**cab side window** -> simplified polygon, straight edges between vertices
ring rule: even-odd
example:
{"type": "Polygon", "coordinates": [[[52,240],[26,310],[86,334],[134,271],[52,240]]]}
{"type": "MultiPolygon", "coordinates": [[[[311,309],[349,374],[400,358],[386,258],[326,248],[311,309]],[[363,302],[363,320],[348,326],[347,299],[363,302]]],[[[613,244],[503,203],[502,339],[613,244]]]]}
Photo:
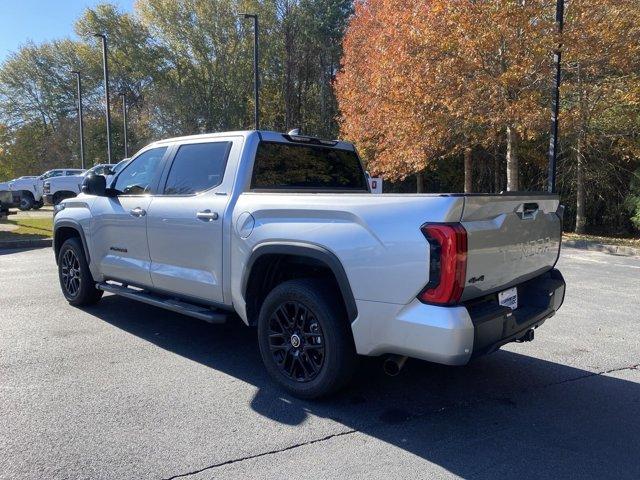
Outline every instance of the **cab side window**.
{"type": "Polygon", "coordinates": [[[119,194],[132,195],[142,195],[150,192],[153,182],[159,173],[161,165],[161,161],[168,147],[160,147],[148,150],[139,155],[127,164],[126,166],[118,176],[113,187],[119,194]]]}
{"type": "Polygon", "coordinates": [[[168,195],[191,195],[207,190],[221,184],[232,142],[210,142],[206,143],[188,144],[180,146],[176,154],[169,172],[163,194],[168,195]]]}

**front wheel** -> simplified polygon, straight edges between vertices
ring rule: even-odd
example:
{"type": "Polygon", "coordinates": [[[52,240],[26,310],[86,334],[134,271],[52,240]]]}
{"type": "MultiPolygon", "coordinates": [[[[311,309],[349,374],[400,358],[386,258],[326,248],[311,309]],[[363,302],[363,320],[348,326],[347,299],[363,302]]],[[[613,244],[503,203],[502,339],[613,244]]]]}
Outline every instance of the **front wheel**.
{"type": "Polygon", "coordinates": [[[22,211],[27,211],[31,209],[33,207],[34,201],[32,197],[28,195],[22,195],[20,201],[19,206],[18,208],[22,211]]]}
{"type": "Polygon", "coordinates": [[[76,306],[90,305],[99,301],[103,294],[103,291],[95,288],[95,284],[87,263],[83,247],[79,239],[75,237],[65,241],[60,250],[58,257],[58,263],[59,279],[62,291],[65,297],[70,304],[76,306]]]}
{"type": "Polygon", "coordinates": [[[355,370],[357,359],[351,331],[339,294],[327,283],[321,280],[309,279],[286,281],[271,291],[263,303],[258,320],[258,339],[262,358],[268,372],[275,381],[293,395],[302,398],[316,398],[335,392],[347,383],[355,370]]]}

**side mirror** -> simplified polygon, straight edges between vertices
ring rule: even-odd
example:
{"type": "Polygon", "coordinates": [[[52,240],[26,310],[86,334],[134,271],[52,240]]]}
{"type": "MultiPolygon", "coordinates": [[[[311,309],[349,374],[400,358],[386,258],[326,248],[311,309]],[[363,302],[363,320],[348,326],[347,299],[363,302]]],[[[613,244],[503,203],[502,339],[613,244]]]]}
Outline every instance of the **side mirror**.
{"type": "Polygon", "coordinates": [[[106,196],[106,179],[104,176],[93,173],[88,173],[90,174],[86,175],[83,181],[81,189],[82,193],[90,195],[101,196],[106,196]]]}

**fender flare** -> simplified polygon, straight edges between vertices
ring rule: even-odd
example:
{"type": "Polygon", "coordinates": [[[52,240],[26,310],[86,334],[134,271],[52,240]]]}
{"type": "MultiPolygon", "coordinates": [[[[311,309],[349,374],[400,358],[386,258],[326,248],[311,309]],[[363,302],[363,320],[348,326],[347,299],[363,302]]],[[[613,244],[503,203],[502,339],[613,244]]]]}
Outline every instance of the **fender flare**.
{"type": "Polygon", "coordinates": [[[242,290],[242,294],[246,302],[246,292],[250,275],[256,261],[261,257],[265,255],[283,255],[307,257],[320,261],[327,265],[332,272],[337,281],[342,296],[344,301],[349,321],[352,322],[356,319],[358,314],[355,299],[347,276],[343,266],[338,258],[334,253],[323,247],[314,244],[310,244],[293,242],[275,242],[273,243],[263,243],[254,248],[247,262],[243,275],[241,286],[242,290]]]}
{"type": "Polygon", "coordinates": [[[35,203],[35,194],[29,190],[23,189],[19,189],[21,190],[17,190],[21,198],[24,197],[28,197],[30,196],[34,201],[35,203]]]}
{"type": "MultiPolygon", "coordinates": [[[[90,255],[85,235],[81,225],[77,221],[69,219],[63,219],[55,222],[53,234],[53,245],[55,250],[56,236],[58,229],[64,227],[71,228],[77,231],[81,239],[86,259],[88,265],[90,262],[90,255]]],[[[57,255],[56,257],[56,263],[57,261],[57,255]]]]}

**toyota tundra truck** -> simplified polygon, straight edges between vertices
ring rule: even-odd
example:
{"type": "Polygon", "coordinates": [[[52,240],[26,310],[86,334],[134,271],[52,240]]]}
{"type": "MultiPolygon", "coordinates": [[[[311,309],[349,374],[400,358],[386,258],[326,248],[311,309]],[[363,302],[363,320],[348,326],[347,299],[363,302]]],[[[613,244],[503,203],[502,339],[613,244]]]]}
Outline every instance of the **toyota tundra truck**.
{"type": "Polygon", "coordinates": [[[389,373],[398,372],[407,356],[448,365],[464,365],[477,356],[495,351],[506,343],[533,340],[533,331],[554,315],[564,301],[565,281],[555,266],[560,252],[562,211],[557,194],[540,193],[462,194],[371,194],[365,172],[352,143],[323,140],[291,132],[245,131],[184,137],[154,142],[140,151],[108,183],[104,176],[87,175],[80,196],[60,202],[55,208],[53,246],[63,295],[72,306],[94,304],[107,292],[217,324],[235,316],[257,329],[258,345],[267,372],[287,391],[304,399],[326,395],[344,386],[354,372],[358,355],[385,356],[389,373]]]}

